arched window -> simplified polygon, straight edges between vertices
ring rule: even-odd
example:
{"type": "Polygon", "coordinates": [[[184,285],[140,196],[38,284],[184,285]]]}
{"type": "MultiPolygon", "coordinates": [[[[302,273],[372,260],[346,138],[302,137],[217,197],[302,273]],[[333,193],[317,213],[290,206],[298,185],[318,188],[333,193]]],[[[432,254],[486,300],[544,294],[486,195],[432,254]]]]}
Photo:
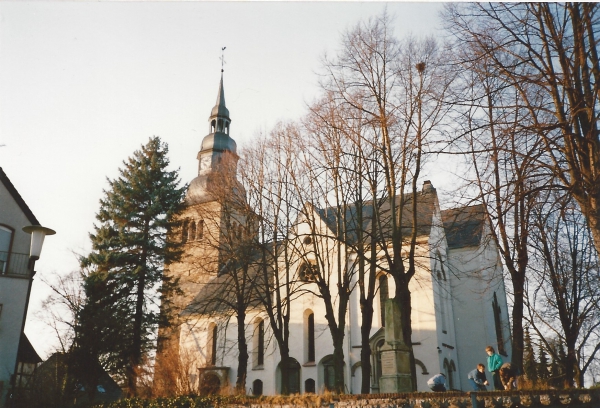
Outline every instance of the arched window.
{"type": "Polygon", "coordinates": [[[217,123],[217,130],[218,132],[222,132],[223,130],[223,120],[221,119],[219,119],[217,123]]]}
{"type": "Polygon", "coordinates": [[[255,323],[254,336],[253,342],[254,344],[254,357],[253,362],[255,368],[264,366],[265,336],[265,327],[263,319],[257,319],[255,323]]]}
{"type": "MultiPolygon", "coordinates": [[[[330,354],[322,358],[318,365],[319,379],[319,388],[323,387],[327,390],[330,391],[334,390],[336,385],[335,382],[335,373],[334,360],[333,355],[330,354]]],[[[345,373],[345,369],[341,371],[343,376],[345,373]]]]}
{"type": "Polygon", "coordinates": [[[448,390],[451,390],[455,388],[454,379],[453,373],[457,370],[454,363],[451,359],[450,363],[445,357],[443,364],[446,377],[448,384],[448,390]]]}
{"type": "Polygon", "coordinates": [[[4,226],[0,225],[0,274],[7,273],[8,268],[8,264],[12,240],[13,232],[8,226],[4,226]]]}
{"type": "Polygon", "coordinates": [[[196,223],[193,221],[191,221],[190,224],[189,240],[193,242],[196,238],[196,223]]]}
{"type": "Polygon", "coordinates": [[[211,132],[209,133],[215,133],[216,120],[213,119],[211,122],[211,132]]]}
{"type": "Polygon", "coordinates": [[[301,367],[297,360],[291,357],[285,362],[280,362],[277,367],[277,381],[279,388],[279,392],[283,394],[292,394],[300,392],[300,373],[301,367]],[[282,384],[283,378],[281,374],[282,370],[287,370],[287,384],[282,384]]]}
{"type": "Polygon", "coordinates": [[[254,381],[252,387],[252,394],[256,396],[259,396],[263,394],[263,382],[260,380],[258,379],[254,381]]]}
{"type": "Polygon", "coordinates": [[[182,243],[186,243],[188,239],[189,229],[189,220],[185,219],[182,226],[182,243]]]}
{"type": "Polygon", "coordinates": [[[310,378],[306,380],[305,379],[304,388],[304,392],[307,393],[315,393],[316,391],[315,380],[311,378],[310,378]]]}
{"type": "Polygon", "coordinates": [[[203,237],[204,226],[204,222],[203,220],[199,220],[197,224],[196,236],[197,240],[201,240],[203,237]]]}
{"type": "Polygon", "coordinates": [[[307,362],[315,362],[315,330],[314,317],[314,313],[310,312],[307,316],[306,329],[306,335],[307,357],[307,362]]]}
{"type": "Polygon", "coordinates": [[[208,357],[208,361],[209,365],[215,366],[217,361],[217,325],[214,323],[210,323],[208,329],[208,339],[207,343],[208,357]]]}
{"type": "Polygon", "coordinates": [[[229,134],[229,122],[226,122],[225,125],[225,133],[228,134],[229,134]]]}
{"type": "Polygon", "coordinates": [[[378,279],[379,283],[380,310],[381,326],[385,327],[385,305],[386,301],[389,297],[389,292],[387,276],[382,274],[378,279]]]}

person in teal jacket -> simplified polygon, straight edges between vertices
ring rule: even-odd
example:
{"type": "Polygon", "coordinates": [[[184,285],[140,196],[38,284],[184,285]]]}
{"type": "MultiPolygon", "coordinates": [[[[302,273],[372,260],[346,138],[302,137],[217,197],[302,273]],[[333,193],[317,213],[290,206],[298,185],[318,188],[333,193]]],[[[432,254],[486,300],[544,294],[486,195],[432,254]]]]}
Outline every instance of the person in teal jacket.
{"type": "Polygon", "coordinates": [[[486,349],[488,356],[487,360],[488,368],[492,376],[492,383],[495,390],[503,390],[504,388],[501,383],[500,378],[499,371],[502,366],[503,362],[502,358],[497,354],[492,346],[487,346],[486,349]]]}

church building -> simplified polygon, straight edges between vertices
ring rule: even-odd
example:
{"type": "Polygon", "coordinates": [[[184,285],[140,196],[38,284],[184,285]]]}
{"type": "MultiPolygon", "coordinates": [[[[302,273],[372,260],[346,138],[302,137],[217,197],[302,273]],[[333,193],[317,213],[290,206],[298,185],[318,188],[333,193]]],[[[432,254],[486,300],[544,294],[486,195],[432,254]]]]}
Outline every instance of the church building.
{"type": "MultiPolygon", "coordinates": [[[[175,353],[186,372],[190,384],[224,392],[233,389],[236,382],[239,356],[238,339],[243,335],[248,345],[246,393],[258,395],[274,395],[282,392],[282,368],[279,353],[264,308],[257,302],[248,300],[242,323],[231,310],[236,304],[234,285],[244,284],[221,272],[230,267],[227,254],[233,251],[247,260],[257,256],[245,243],[258,232],[246,203],[246,192],[237,178],[237,146],[230,134],[230,116],[226,106],[222,75],[216,103],[209,116],[209,134],[203,138],[198,155],[198,176],[190,182],[186,199],[187,207],[182,216],[182,227],[173,238],[183,240],[185,254],[180,262],[168,266],[167,274],[178,279],[181,292],[170,299],[177,324],[174,328],[162,330],[163,343],[159,344],[157,367],[166,367],[167,353],[175,353]],[[215,292],[221,301],[206,300],[215,298],[215,292]]],[[[435,188],[429,181],[425,181],[420,192],[408,199],[417,201],[418,221],[418,262],[416,276],[411,280],[412,308],[412,340],[416,369],[416,386],[419,391],[429,391],[426,381],[436,373],[445,373],[449,389],[468,391],[467,373],[486,360],[485,346],[491,345],[509,362],[511,351],[509,318],[502,266],[496,244],[491,237],[482,206],[471,206],[441,210],[435,188]]],[[[318,393],[332,388],[333,348],[322,299],[310,290],[312,268],[301,259],[309,259],[310,255],[300,254],[292,272],[305,288],[290,304],[290,364],[286,365],[289,393],[318,393]]],[[[361,361],[361,315],[358,290],[353,290],[349,301],[344,339],[344,388],[346,393],[360,394],[362,378],[361,361]]],[[[308,250],[323,240],[334,239],[338,212],[311,204],[307,213],[299,217],[285,244],[308,250]]],[[[395,291],[394,280],[381,270],[377,276],[375,311],[369,344],[372,354],[370,380],[372,394],[382,392],[380,384],[382,369],[381,351],[385,343],[385,300],[395,291]]],[[[328,263],[343,262],[345,270],[357,268],[357,256],[348,245],[342,257],[331,251],[328,263]]]]}

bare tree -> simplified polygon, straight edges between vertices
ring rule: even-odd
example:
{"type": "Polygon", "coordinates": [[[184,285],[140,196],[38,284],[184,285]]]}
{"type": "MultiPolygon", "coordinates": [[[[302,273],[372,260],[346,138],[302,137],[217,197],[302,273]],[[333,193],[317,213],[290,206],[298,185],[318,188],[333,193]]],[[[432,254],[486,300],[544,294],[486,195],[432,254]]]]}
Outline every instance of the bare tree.
{"type": "Polygon", "coordinates": [[[242,155],[241,178],[247,192],[249,205],[254,211],[256,223],[256,238],[251,269],[256,278],[255,292],[257,304],[261,305],[268,319],[270,330],[276,342],[280,355],[281,393],[299,392],[291,382],[291,372],[294,368],[290,354],[290,317],[292,300],[299,295],[295,274],[297,267],[295,261],[298,255],[291,244],[293,237],[292,232],[302,201],[293,187],[301,170],[298,158],[298,128],[293,124],[280,123],[266,136],[257,138],[252,145],[245,148],[242,155]]]}
{"type": "Polygon", "coordinates": [[[485,59],[492,69],[494,74],[517,92],[523,109],[527,110],[529,118],[529,131],[538,137],[537,145],[546,152],[546,159],[537,164],[547,167],[577,201],[590,226],[596,249],[600,252],[600,135],[598,129],[599,109],[598,105],[600,66],[598,55],[598,3],[472,3],[448,5],[445,14],[447,28],[457,39],[456,49],[470,49],[472,59],[485,59]]]}
{"type": "Polygon", "coordinates": [[[52,281],[44,277],[43,282],[50,288],[51,292],[43,302],[42,307],[39,313],[39,317],[53,330],[60,345],[59,350],[64,353],[69,351],[73,343],[75,335],[76,318],[83,304],[84,299],[82,271],[73,271],[65,275],[54,274],[52,281]]]}
{"type": "MultiPolygon", "coordinates": [[[[321,83],[324,90],[331,94],[336,103],[345,105],[360,112],[370,130],[377,140],[377,161],[381,167],[371,175],[381,174],[381,188],[384,198],[378,196],[377,214],[383,206],[387,209],[388,214],[376,221],[378,249],[383,251],[385,262],[378,266],[394,278],[395,285],[395,301],[400,305],[403,340],[410,350],[412,367],[413,388],[416,383],[411,337],[411,296],[409,285],[417,270],[417,243],[420,232],[417,205],[417,197],[420,173],[423,166],[430,136],[440,124],[445,108],[441,101],[451,79],[444,70],[441,57],[435,41],[431,39],[420,40],[408,39],[402,43],[393,36],[390,18],[385,11],[381,16],[360,23],[343,35],[341,48],[333,59],[326,57],[323,64],[325,72],[321,83]]],[[[365,143],[372,143],[372,139],[366,138],[365,143]]],[[[367,304],[364,312],[371,313],[367,304]]]]}
{"type": "Polygon", "coordinates": [[[566,387],[582,387],[585,373],[600,348],[599,336],[600,318],[598,314],[600,297],[599,271],[599,258],[593,246],[589,228],[577,205],[570,196],[551,191],[546,194],[545,200],[540,202],[533,212],[535,222],[530,243],[532,251],[532,262],[530,262],[528,310],[530,323],[551,355],[554,361],[558,361],[564,374],[563,382],[566,387]],[[552,347],[552,342],[556,339],[567,347],[565,357],[558,354],[562,348],[552,347]]]}

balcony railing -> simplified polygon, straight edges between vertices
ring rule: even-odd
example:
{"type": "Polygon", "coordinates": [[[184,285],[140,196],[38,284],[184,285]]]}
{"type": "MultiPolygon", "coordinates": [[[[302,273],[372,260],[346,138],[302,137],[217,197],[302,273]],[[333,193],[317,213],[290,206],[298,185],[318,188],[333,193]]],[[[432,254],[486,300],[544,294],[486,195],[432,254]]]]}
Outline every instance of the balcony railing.
{"type": "Polygon", "coordinates": [[[4,276],[21,277],[25,278],[30,276],[30,272],[28,267],[29,263],[29,254],[25,254],[10,252],[4,252],[0,251],[0,276],[4,276]]]}

